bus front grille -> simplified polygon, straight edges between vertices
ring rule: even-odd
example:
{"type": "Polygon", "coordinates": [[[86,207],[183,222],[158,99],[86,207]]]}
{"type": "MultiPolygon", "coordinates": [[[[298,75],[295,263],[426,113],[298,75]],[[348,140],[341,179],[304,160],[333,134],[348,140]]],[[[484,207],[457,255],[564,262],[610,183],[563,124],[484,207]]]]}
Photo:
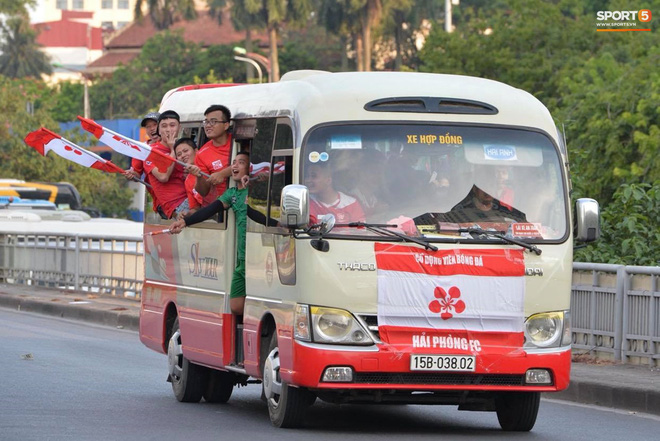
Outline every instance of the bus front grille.
{"type": "Polygon", "coordinates": [[[361,384],[375,384],[428,385],[476,385],[499,386],[520,386],[524,385],[524,375],[475,374],[422,373],[396,373],[378,372],[374,373],[364,372],[356,372],[354,376],[354,383],[361,384]]]}

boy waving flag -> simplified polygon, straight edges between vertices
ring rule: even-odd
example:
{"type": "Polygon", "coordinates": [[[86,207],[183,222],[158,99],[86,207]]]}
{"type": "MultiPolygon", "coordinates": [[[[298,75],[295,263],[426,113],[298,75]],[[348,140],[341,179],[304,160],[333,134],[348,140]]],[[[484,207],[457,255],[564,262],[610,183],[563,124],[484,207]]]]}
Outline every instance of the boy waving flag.
{"type": "Polygon", "coordinates": [[[124,136],[102,126],[90,119],[78,116],[83,129],[93,134],[97,139],[121,154],[149,163],[153,163],[159,171],[165,173],[171,163],[177,161],[172,157],[152,149],[149,145],[124,136]]]}
{"type": "Polygon", "coordinates": [[[46,156],[49,151],[53,151],[58,155],[62,157],[85,167],[92,168],[112,173],[122,173],[125,171],[110,161],[104,159],[94,153],[84,149],[69,141],[57,134],[45,128],[41,128],[28,134],[24,140],[26,144],[32,147],[39,152],[42,156],[46,156]]]}

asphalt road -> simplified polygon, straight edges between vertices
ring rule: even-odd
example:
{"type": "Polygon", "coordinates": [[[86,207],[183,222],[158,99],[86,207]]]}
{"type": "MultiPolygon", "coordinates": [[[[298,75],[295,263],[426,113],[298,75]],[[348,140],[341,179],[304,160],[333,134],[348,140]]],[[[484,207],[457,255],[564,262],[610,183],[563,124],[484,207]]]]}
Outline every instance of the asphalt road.
{"type": "Polygon", "coordinates": [[[166,357],[144,348],[135,332],[0,309],[0,338],[3,343],[4,380],[0,386],[0,439],[5,440],[209,440],[315,440],[430,439],[442,440],[485,438],[496,440],[524,439],[537,440],[637,440],[656,439],[660,430],[660,418],[602,408],[543,400],[535,429],[529,433],[506,433],[501,431],[494,413],[460,412],[451,407],[425,406],[336,406],[318,402],[309,411],[307,428],[294,430],[277,429],[270,425],[265,405],[260,399],[260,386],[254,385],[236,390],[228,404],[182,404],[175,400],[166,379],[166,357]]]}

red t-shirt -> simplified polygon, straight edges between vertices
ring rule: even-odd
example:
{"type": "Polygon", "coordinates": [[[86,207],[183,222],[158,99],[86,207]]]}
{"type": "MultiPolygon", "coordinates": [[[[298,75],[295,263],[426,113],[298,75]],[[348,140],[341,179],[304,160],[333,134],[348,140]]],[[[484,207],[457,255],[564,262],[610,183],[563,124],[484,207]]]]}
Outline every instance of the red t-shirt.
{"type": "MultiPolygon", "coordinates": [[[[230,166],[230,160],[232,140],[230,135],[227,135],[227,142],[221,146],[215,146],[212,140],[210,140],[200,148],[195,158],[195,164],[199,167],[202,172],[209,174],[219,171],[224,168],[230,166]]],[[[227,180],[224,181],[212,188],[204,198],[204,206],[212,202],[219,196],[223,194],[227,187],[227,180]]]]}
{"type": "Polygon", "coordinates": [[[140,160],[132,157],[131,162],[131,166],[136,173],[140,175],[143,173],[144,169],[143,161],[140,160]]]}
{"type": "MultiPolygon", "coordinates": [[[[184,174],[183,167],[175,162],[174,169],[168,181],[164,183],[160,182],[155,176],[150,176],[149,182],[152,186],[154,192],[161,207],[167,216],[171,217],[174,211],[187,197],[184,180],[184,174]]],[[[166,155],[170,155],[170,149],[162,144],[157,142],[150,147],[157,150],[166,155]]],[[[147,175],[150,175],[155,166],[151,161],[144,161],[144,170],[147,175]]]]}
{"type": "Polygon", "coordinates": [[[365,214],[360,204],[356,199],[341,192],[337,192],[338,196],[337,200],[331,204],[326,204],[310,197],[310,214],[318,219],[318,215],[330,214],[334,215],[337,223],[361,222],[365,221],[365,214]]]}
{"type": "MultiPolygon", "coordinates": [[[[131,167],[138,175],[142,175],[144,172],[144,165],[143,161],[133,158],[131,160],[131,167]]],[[[153,209],[155,212],[159,204],[157,200],[156,196],[153,190],[153,186],[149,187],[150,186],[146,187],[146,188],[152,198],[153,204],[153,209]]],[[[144,180],[147,184],[151,185],[149,175],[145,173],[144,180]]]]}
{"type": "Polygon", "coordinates": [[[196,180],[196,176],[188,174],[185,179],[185,187],[189,204],[189,208],[192,209],[200,207],[203,203],[203,197],[195,189],[196,180]]]}

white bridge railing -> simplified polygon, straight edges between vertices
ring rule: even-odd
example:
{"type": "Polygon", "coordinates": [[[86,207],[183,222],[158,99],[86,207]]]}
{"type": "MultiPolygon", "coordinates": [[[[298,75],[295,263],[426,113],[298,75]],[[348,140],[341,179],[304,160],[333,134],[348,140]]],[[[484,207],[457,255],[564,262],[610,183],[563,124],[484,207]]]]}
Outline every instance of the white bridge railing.
{"type": "Polygon", "coordinates": [[[113,237],[85,234],[66,234],[4,233],[0,230],[0,282],[79,290],[140,299],[144,275],[142,238],[128,237],[113,237]]]}
{"type": "MultiPolygon", "coordinates": [[[[573,347],[575,351],[624,362],[660,366],[660,267],[646,267],[584,263],[574,263],[572,294],[572,317],[573,347]]],[[[86,234],[60,234],[10,233],[0,231],[0,282],[79,290],[140,299],[144,275],[142,237],[114,237],[86,234]]]]}
{"type": "Polygon", "coordinates": [[[574,265],[571,308],[572,314],[573,349],[627,363],[644,364],[652,366],[660,366],[660,287],[658,281],[660,277],[660,267],[648,267],[585,263],[575,263],[574,265]]]}

